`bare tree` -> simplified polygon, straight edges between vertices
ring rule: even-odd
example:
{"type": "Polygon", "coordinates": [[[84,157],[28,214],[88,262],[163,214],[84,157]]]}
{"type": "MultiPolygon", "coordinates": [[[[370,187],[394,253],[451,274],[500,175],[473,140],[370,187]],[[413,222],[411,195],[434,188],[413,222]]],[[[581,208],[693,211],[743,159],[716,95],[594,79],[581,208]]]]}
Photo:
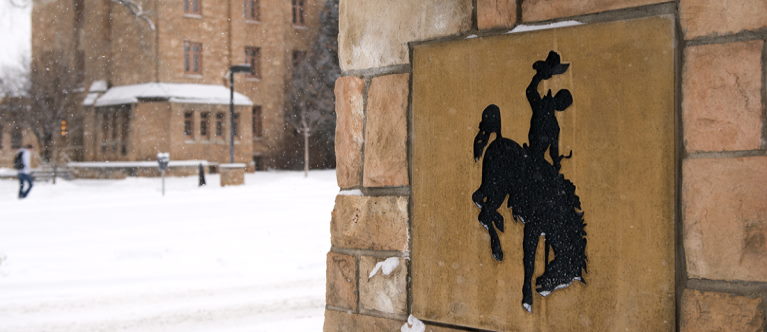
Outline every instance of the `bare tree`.
{"type": "Polygon", "coordinates": [[[25,95],[29,87],[28,72],[25,68],[28,68],[28,61],[26,58],[22,58],[17,65],[5,65],[0,68],[0,98],[5,97],[16,97],[25,95]]]}
{"type": "MultiPolygon", "coordinates": [[[[34,134],[39,144],[41,158],[55,167],[61,161],[66,148],[66,131],[62,132],[62,126],[65,122],[67,126],[80,121],[72,121],[76,116],[82,89],[82,77],[61,52],[47,52],[37,57],[35,64],[30,71],[28,92],[29,110],[19,117],[19,121],[34,134]]],[[[67,127],[67,130],[75,129],[67,127]]]]}
{"type": "Polygon", "coordinates": [[[10,129],[21,128],[21,123],[17,120],[28,108],[28,100],[25,95],[28,89],[28,72],[25,70],[26,66],[13,66],[5,65],[0,68],[0,126],[10,125],[10,129]]]}
{"type": "Polygon", "coordinates": [[[310,163],[310,138],[314,135],[325,138],[324,145],[333,145],[333,140],[335,124],[335,105],[333,88],[336,80],[340,74],[337,55],[338,11],[338,0],[328,0],[320,16],[320,31],[307,57],[295,69],[287,90],[288,100],[286,104],[287,108],[285,114],[286,122],[303,137],[304,155],[304,166],[305,176],[307,176],[310,163]]]}
{"type": "Polygon", "coordinates": [[[154,23],[150,16],[151,16],[151,12],[143,10],[143,2],[140,0],[110,0],[114,3],[116,3],[125,7],[136,17],[145,21],[151,30],[154,31],[156,28],[154,23]]]}

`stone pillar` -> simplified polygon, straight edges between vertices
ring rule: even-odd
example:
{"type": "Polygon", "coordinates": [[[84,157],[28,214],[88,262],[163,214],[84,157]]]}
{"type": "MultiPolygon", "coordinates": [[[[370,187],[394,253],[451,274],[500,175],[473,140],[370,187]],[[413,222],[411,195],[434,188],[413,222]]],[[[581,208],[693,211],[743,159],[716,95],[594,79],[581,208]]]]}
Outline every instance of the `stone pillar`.
{"type": "Polygon", "coordinates": [[[680,303],[680,331],[764,331],[767,288],[767,190],[767,119],[765,107],[767,103],[767,45],[767,2],[760,0],[746,0],[737,2],[709,0],[680,0],[678,13],[683,37],[681,87],[681,103],[683,134],[681,181],[681,227],[686,271],[680,303]]]}
{"type": "MultiPolygon", "coordinates": [[[[678,212],[674,221],[676,232],[676,322],[669,322],[669,330],[692,331],[764,331],[767,272],[767,181],[767,68],[767,3],[763,0],[724,1],[718,0],[625,0],[601,1],[499,0],[340,0],[339,59],[343,75],[336,83],[337,112],[336,154],[341,194],[337,197],[331,225],[332,247],[327,260],[327,303],[324,331],[379,330],[409,330],[407,321],[412,309],[411,258],[411,204],[411,153],[407,145],[412,138],[411,90],[413,74],[410,43],[437,42],[503,34],[520,25],[534,25],[573,19],[586,24],[629,20],[656,16],[673,17],[676,22],[676,115],[677,201],[671,203],[678,212]],[[386,262],[397,266],[387,274],[370,272],[386,262]]],[[[478,326],[456,326],[426,321],[426,331],[466,331],[478,326]]],[[[530,319],[527,331],[547,330],[530,319]]],[[[581,317],[579,324],[588,323],[588,317],[581,317]]],[[[598,289],[592,278],[589,286],[598,289]]],[[[460,302],[453,307],[462,311],[460,302]]]]}
{"type": "Polygon", "coordinates": [[[227,186],[240,185],[244,185],[244,178],[246,167],[245,163],[234,163],[230,164],[219,164],[220,184],[222,187],[227,186]]]}

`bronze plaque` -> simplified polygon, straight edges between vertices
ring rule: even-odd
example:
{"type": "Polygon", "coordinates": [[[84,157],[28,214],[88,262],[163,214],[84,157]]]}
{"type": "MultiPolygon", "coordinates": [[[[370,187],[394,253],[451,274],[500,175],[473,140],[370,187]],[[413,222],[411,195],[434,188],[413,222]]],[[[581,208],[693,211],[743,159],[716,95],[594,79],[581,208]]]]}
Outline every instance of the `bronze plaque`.
{"type": "Polygon", "coordinates": [[[425,320],[484,329],[508,331],[673,331],[675,326],[675,35],[673,18],[666,16],[418,45],[414,46],[410,153],[412,169],[412,265],[413,315],[425,320]]]}

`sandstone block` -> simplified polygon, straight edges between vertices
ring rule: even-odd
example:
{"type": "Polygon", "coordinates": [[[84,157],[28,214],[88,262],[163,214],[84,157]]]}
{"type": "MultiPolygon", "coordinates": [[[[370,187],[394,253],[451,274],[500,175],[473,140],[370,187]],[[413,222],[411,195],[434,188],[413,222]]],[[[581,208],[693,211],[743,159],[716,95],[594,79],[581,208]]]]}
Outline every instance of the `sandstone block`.
{"type": "Polygon", "coordinates": [[[377,77],[372,80],[368,93],[367,116],[365,139],[365,152],[363,185],[367,187],[400,186],[408,186],[407,153],[407,109],[409,92],[408,90],[409,74],[396,74],[377,77]]]}
{"type": "Polygon", "coordinates": [[[513,27],[516,22],[516,0],[477,0],[477,21],[479,29],[508,28],[513,27]]]}
{"type": "Polygon", "coordinates": [[[244,185],[245,164],[233,163],[235,164],[222,164],[219,166],[220,180],[220,186],[224,187],[225,186],[240,185],[244,185]]]}
{"type": "Polygon", "coordinates": [[[363,96],[365,85],[363,80],[357,77],[348,76],[337,79],[335,86],[336,108],[336,131],[335,140],[336,172],[338,185],[342,188],[349,188],[361,185],[362,169],[362,147],[364,140],[363,133],[364,111],[363,96]]]}
{"type": "Polygon", "coordinates": [[[357,284],[356,279],[357,269],[357,265],[355,257],[347,255],[330,252],[327,256],[326,285],[326,304],[332,306],[352,310],[356,310],[357,306],[357,284]]]}
{"type": "MultiPolygon", "coordinates": [[[[510,35],[414,46],[410,150],[411,188],[411,313],[421,320],[498,331],[674,331],[675,222],[674,38],[674,20],[669,17],[656,17],[510,35]],[[504,254],[502,263],[493,259],[489,232],[477,221],[480,211],[470,197],[480,186],[493,187],[491,181],[482,181],[483,168],[488,161],[488,149],[479,162],[473,159],[474,140],[486,106],[492,102],[501,109],[502,136],[520,144],[528,142],[531,109],[523,96],[533,74],[531,65],[548,54],[554,42],[536,43],[541,40],[556,41],[555,48],[571,66],[560,82],[554,78],[540,89],[541,94],[566,87],[572,89],[573,107],[556,115],[561,129],[559,153],[573,152],[573,157],[562,162],[561,173],[574,184],[583,208],[587,241],[588,271],[584,276],[588,284],[575,283],[546,297],[533,293],[532,315],[521,306],[524,271],[524,227],[513,221],[512,212],[503,205],[497,210],[505,219],[505,233],[497,232],[504,254]]],[[[540,240],[534,277],[543,273],[544,244],[540,240]]],[[[540,196],[541,205],[551,204],[550,198],[540,196]]]]}
{"type": "Polygon", "coordinates": [[[379,250],[395,250],[404,251],[408,250],[408,198],[401,196],[382,196],[378,197],[358,196],[349,196],[339,195],[336,199],[336,204],[332,215],[331,226],[331,241],[334,247],[379,250]]]}
{"type": "Polygon", "coordinates": [[[734,280],[767,281],[767,205],[767,156],[724,159],[687,159],[683,165],[683,194],[684,242],[688,273],[691,278],[699,278],[719,280],[734,280]]]}
{"type": "Polygon", "coordinates": [[[339,59],[342,70],[350,70],[371,68],[409,63],[408,42],[458,34],[467,31],[471,28],[472,0],[424,0],[420,1],[404,0],[346,0],[340,2],[339,13],[339,59]]]}
{"type": "Polygon", "coordinates": [[[330,310],[325,310],[325,318],[323,332],[339,332],[362,331],[370,332],[385,331],[399,331],[404,322],[395,320],[369,316],[365,315],[348,313],[330,310]]]}
{"type": "Polygon", "coordinates": [[[704,292],[689,289],[684,291],[682,299],[681,332],[733,331],[748,332],[763,332],[764,313],[759,307],[761,301],[760,299],[713,292],[704,292]]]}
{"type": "Polygon", "coordinates": [[[755,30],[767,27],[767,1],[761,0],[680,0],[679,7],[682,29],[686,39],[692,39],[698,37],[712,35],[723,35],[735,33],[745,30],[755,30]]]}
{"type": "Polygon", "coordinates": [[[367,256],[360,257],[360,273],[359,277],[360,299],[360,310],[385,312],[384,313],[407,315],[407,269],[405,259],[394,257],[385,260],[367,256]],[[393,270],[387,270],[387,265],[389,268],[394,267],[393,270]]]}
{"type": "Polygon", "coordinates": [[[528,22],[546,20],[600,12],[666,2],[666,0],[585,0],[573,1],[551,0],[526,0],[522,2],[522,18],[524,22],[528,22]]]}
{"type": "Polygon", "coordinates": [[[685,51],[686,58],[683,75],[683,120],[685,145],[688,152],[703,151],[743,150],[757,149],[760,147],[762,130],[761,65],[762,41],[750,41],[734,43],[688,47],[685,51]]]}

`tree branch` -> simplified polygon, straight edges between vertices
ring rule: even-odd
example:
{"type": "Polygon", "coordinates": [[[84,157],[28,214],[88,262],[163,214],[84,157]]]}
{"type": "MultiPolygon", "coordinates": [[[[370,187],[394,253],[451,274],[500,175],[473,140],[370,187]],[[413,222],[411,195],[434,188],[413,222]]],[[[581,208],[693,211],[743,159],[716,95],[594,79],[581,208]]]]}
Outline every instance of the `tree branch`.
{"type": "Polygon", "coordinates": [[[125,7],[135,16],[143,20],[148,24],[149,28],[153,31],[156,29],[155,24],[149,16],[150,12],[144,11],[142,5],[139,1],[133,0],[110,0],[114,3],[121,5],[125,7]]]}

